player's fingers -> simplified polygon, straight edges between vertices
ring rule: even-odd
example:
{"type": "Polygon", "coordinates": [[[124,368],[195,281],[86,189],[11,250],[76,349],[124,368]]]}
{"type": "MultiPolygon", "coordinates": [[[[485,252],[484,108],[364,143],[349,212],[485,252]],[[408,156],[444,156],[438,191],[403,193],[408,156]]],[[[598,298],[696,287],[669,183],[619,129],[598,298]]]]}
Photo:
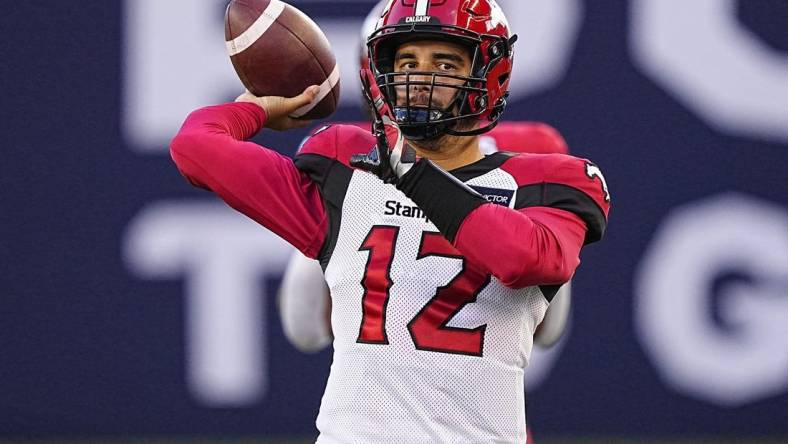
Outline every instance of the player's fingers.
{"type": "Polygon", "coordinates": [[[256,101],[257,98],[247,90],[246,89],[243,93],[238,96],[235,100],[235,102],[252,102],[256,101]]]}
{"type": "Polygon", "coordinates": [[[299,95],[288,100],[288,106],[291,110],[295,110],[299,108],[309,104],[316,100],[318,94],[320,90],[320,87],[316,85],[312,85],[304,90],[304,92],[299,95]]]}

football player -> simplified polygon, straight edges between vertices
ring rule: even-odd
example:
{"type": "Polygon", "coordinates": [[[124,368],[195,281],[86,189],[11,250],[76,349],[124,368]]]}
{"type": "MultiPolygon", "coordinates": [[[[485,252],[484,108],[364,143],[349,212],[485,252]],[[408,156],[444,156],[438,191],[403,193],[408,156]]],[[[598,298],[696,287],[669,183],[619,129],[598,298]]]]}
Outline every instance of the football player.
{"type": "MultiPolygon", "coordinates": [[[[278,296],[278,307],[285,336],[292,345],[304,353],[314,353],[324,350],[333,339],[330,323],[331,296],[325,282],[322,269],[317,261],[295,252],[291,257],[283,277],[278,296]]],[[[502,123],[480,138],[480,150],[486,155],[501,151],[517,151],[537,153],[569,153],[566,142],[559,132],[547,124],[531,122],[502,123]],[[498,147],[513,147],[504,150],[498,147]]],[[[561,337],[565,329],[571,304],[570,284],[561,287],[549,305],[543,320],[536,329],[534,343],[544,348],[552,347],[561,337]]],[[[389,0],[382,0],[376,4],[365,18],[361,28],[358,67],[369,68],[369,63],[366,40],[374,31],[381,14],[389,0]]],[[[365,117],[372,118],[371,109],[365,104],[361,110],[365,117]]],[[[366,128],[370,125],[365,122],[348,123],[366,128]]]]}
{"type": "MultiPolygon", "coordinates": [[[[278,307],[285,336],[292,345],[304,353],[314,353],[324,350],[332,341],[330,318],[331,298],[320,263],[297,252],[293,253],[284,274],[278,297],[278,307]]],[[[534,122],[508,122],[500,124],[488,133],[480,137],[480,150],[485,154],[492,154],[500,151],[513,151],[537,153],[568,153],[567,145],[560,133],[548,125],[534,122]],[[503,149],[498,147],[513,147],[513,150],[503,149]]],[[[561,337],[567,324],[571,301],[571,292],[569,283],[562,286],[551,301],[543,320],[537,327],[534,338],[534,343],[544,348],[552,347],[561,337]]],[[[362,127],[369,127],[368,123],[359,122],[351,124],[362,127]]]]}
{"type": "MultiPolygon", "coordinates": [[[[293,252],[283,277],[278,296],[278,307],[285,336],[294,347],[305,353],[317,353],[327,348],[333,339],[330,316],[331,298],[319,261],[309,258],[298,252],[293,252]]],[[[553,128],[546,124],[527,122],[521,123],[503,123],[480,138],[480,148],[484,154],[490,154],[500,151],[498,146],[512,146],[525,152],[550,153],[566,153],[568,149],[563,137],[553,128]]],[[[533,340],[535,344],[545,349],[552,347],[562,336],[566,327],[571,304],[571,288],[569,282],[560,288],[548,306],[545,316],[535,331],[533,340]]],[[[532,444],[532,423],[527,425],[527,444],[532,444]]],[[[352,124],[362,127],[369,127],[368,123],[359,122],[352,124]]]]}
{"type": "Polygon", "coordinates": [[[494,128],[505,108],[515,40],[495,0],[390,0],[368,41],[370,68],[362,72],[362,84],[374,114],[373,134],[354,126],[326,126],[313,133],[293,160],[245,140],[264,127],[287,129],[304,124],[288,115],[313,101],[319,88],[313,85],[296,98],[240,96],[235,103],[199,109],[191,114],[170,147],[173,159],[191,184],[215,191],[226,202],[287,240],[306,256],[320,261],[332,295],[331,322],[334,335],[334,359],[317,421],[320,443],[361,442],[524,442],[525,438],[523,371],[530,355],[533,335],[557,289],[574,275],[582,246],[602,239],[611,200],[599,168],[589,161],[561,154],[482,154],[478,136],[494,128]]]}

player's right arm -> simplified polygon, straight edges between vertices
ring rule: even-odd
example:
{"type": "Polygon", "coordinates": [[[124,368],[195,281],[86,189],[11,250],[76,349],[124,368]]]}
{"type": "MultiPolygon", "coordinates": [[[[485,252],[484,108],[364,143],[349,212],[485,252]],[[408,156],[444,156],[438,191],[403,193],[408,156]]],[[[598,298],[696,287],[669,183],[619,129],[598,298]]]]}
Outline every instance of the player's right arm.
{"type": "Polygon", "coordinates": [[[298,170],[291,159],[247,140],[264,126],[285,129],[305,124],[287,117],[291,112],[314,98],[314,92],[309,89],[301,95],[291,99],[277,98],[253,98],[266,103],[235,103],[202,108],[190,114],[171,144],[171,154],[180,171],[193,185],[213,191],[232,207],[261,224],[283,238],[309,257],[316,258],[327,233],[327,218],[318,188],[308,175],[298,170]]]}

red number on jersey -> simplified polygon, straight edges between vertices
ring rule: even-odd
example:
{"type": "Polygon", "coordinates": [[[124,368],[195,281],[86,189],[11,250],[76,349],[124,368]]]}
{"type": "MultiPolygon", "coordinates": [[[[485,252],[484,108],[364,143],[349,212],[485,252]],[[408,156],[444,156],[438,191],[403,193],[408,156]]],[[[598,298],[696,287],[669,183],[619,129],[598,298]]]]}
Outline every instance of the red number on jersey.
{"type": "MultiPolygon", "coordinates": [[[[422,234],[422,239],[417,260],[430,256],[439,256],[464,260],[462,270],[446,285],[438,288],[435,295],[408,324],[408,330],[417,349],[456,354],[482,356],[486,324],[473,329],[450,327],[446,325],[468,303],[475,302],[478,294],[490,281],[490,276],[467,265],[464,259],[456,249],[438,233],[426,232],[422,234]]],[[[392,285],[390,269],[393,259],[398,232],[398,227],[388,226],[375,226],[366,237],[359,251],[370,251],[362,283],[364,294],[362,298],[362,320],[357,343],[389,344],[385,329],[385,315],[390,289],[392,285]]]]}
{"type": "Polygon", "coordinates": [[[483,348],[483,341],[486,325],[471,329],[452,327],[446,325],[465,305],[476,301],[477,295],[490,281],[490,276],[469,266],[461,255],[440,233],[426,232],[422,236],[421,245],[417,260],[430,256],[438,256],[462,259],[462,270],[446,285],[438,288],[434,297],[429,301],[409,324],[408,328],[415,345],[418,349],[449,353],[482,356],[483,348]]]}
{"type": "Polygon", "coordinates": [[[390,274],[390,269],[394,254],[399,227],[391,226],[374,226],[366,237],[359,251],[370,251],[362,281],[364,292],[362,299],[362,320],[357,341],[363,343],[388,344],[385,328],[386,307],[389,299],[389,291],[392,285],[390,274]]]}

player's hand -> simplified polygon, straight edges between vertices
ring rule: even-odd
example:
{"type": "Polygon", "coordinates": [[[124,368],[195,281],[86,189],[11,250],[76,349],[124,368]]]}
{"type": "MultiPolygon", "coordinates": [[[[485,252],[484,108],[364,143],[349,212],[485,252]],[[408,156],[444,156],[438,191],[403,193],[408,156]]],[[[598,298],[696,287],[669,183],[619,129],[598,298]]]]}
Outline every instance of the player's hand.
{"type": "Polygon", "coordinates": [[[395,183],[410,170],[416,161],[416,152],[405,140],[398,126],[388,105],[379,89],[373,74],[369,69],[364,68],[360,72],[363,95],[373,112],[373,133],[377,139],[377,143],[368,154],[354,154],[350,161],[351,166],[371,172],[379,177],[387,183],[395,183]]]}
{"type": "Polygon", "coordinates": [[[291,98],[287,98],[278,96],[270,96],[258,97],[251,94],[248,90],[236,98],[235,102],[246,102],[256,104],[265,110],[268,117],[264,126],[275,130],[282,131],[294,128],[300,128],[311,124],[310,120],[295,119],[289,116],[298,109],[311,103],[315,100],[320,90],[319,86],[314,85],[309,87],[299,95],[291,98]]]}

